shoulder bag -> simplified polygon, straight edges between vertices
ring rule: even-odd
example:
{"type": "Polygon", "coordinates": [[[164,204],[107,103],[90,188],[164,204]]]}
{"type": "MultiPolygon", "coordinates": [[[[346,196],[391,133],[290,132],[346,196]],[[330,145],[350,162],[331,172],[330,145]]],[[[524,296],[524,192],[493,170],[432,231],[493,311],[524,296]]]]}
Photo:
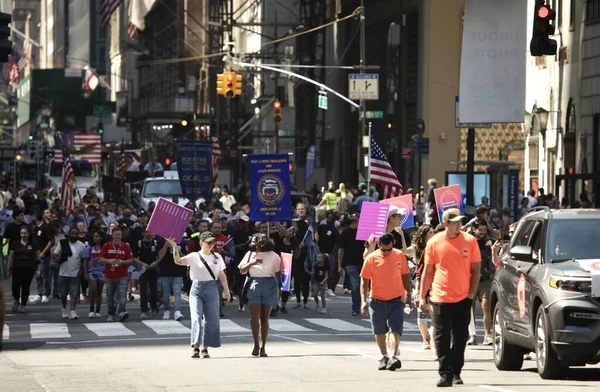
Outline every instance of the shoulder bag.
{"type": "MultiPolygon", "coordinates": [[[[244,305],[248,303],[248,299],[247,295],[251,284],[252,278],[248,272],[242,291],[241,296],[241,303],[244,305]]],[[[252,258],[252,252],[250,252],[248,257],[248,261],[249,263],[251,256],[252,258]]]]}
{"type": "Polygon", "coordinates": [[[211,276],[215,282],[217,279],[214,273],[208,264],[199,252],[198,251],[198,255],[201,260],[211,276]]]}

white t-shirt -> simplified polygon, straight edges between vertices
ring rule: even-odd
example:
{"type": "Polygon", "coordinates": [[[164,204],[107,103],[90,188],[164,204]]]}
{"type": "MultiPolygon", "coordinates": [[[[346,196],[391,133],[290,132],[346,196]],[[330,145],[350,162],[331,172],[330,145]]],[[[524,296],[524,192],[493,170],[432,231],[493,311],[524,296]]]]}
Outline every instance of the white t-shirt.
{"type": "MultiPolygon", "coordinates": [[[[181,258],[181,261],[190,267],[190,279],[193,281],[210,281],[214,280],[206,268],[199,256],[199,252],[194,252],[181,258]]],[[[202,256],[211,269],[216,279],[218,279],[219,272],[226,269],[225,264],[221,255],[217,253],[208,255],[202,254],[202,256]]]]}
{"type": "MultiPolygon", "coordinates": [[[[86,252],[86,248],[84,244],[80,241],[76,241],[75,243],[68,242],[71,249],[72,256],[68,257],[67,261],[63,262],[60,266],[59,272],[59,276],[68,277],[77,277],[80,270],[81,264],[86,252]]],[[[60,256],[62,249],[60,242],[56,246],[53,253],[56,255],[60,256]]]]}
{"type": "MultiPolygon", "coordinates": [[[[251,277],[275,277],[280,270],[281,259],[279,255],[272,251],[267,252],[262,252],[258,253],[258,257],[263,259],[262,264],[257,264],[250,267],[249,273],[251,277]]],[[[248,252],[238,267],[240,268],[247,264],[251,261],[256,259],[257,253],[255,252],[248,252]]]]}

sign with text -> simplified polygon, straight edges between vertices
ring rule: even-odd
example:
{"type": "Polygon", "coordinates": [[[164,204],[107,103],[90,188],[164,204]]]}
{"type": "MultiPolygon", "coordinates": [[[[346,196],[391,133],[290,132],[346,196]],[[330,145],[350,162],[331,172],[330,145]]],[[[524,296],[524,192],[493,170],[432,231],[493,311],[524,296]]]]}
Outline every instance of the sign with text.
{"type": "Polygon", "coordinates": [[[386,232],[387,223],[389,211],[389,205],[376,202],[363,202],[361,209],[356,237],[357,240],[368,240],[373,233],[376,241],[379,237],[386,232]]]}
{"type": "Polygon", "coordinates": [[[292,217],[292,212],[289,164],[289,154],[255,154],[253,155],[248,155],[248,164],[250,176],[251,192],[250,219],[253,221],[289,221],[292,217]]]}
{"type": "Polygon", "coordinates": [[[433,189],[440,222],[442,222],[442,216],[444,211],[454,208],[458,208],[463,215],[465,210],[461,192],[460,185],[452,185],[433,189]]]}
{"type": "Polygon", "coordinates": [[[527,13],[528,2],[520,0],[465,0],[465,9],[460,72],[460,103],[458,116],[460,123],[520,123],[524,121],[526,75],[527,37],[527,13]]]}
{"type": "Polygon", "coordinates": [[[349,98],[353,100],[379,100],[379,74],[364,74],[348,74],[349,90],[349,98]]]}
{"type": "Polygon", "coordinates": [[[382,203],[397,207],[400,211],[402,217],[401,220],[401,226],[403,230],[409,229],[414,227],[414,222],[413,205],[412,194],[409,194],[400,196],[379,201],[382,203]]]}
{"type": "Polygon", "coordinates": [[[212,184],[212,141],[182,140],[177,142],[177,169],[182,190],[183,195],[188,199],[195,202],[198,198],[203,198],[206,200],[211,200],[212,184]]]}
{"type": "Polygon", "coordinates": [[[290,291],[291,274],[292,262],[292,254],[283,252],[280,254],[281,262],[280,269],[281,289],[284,291],[290,291]]]}
{"type": "Polygon", "coordinates": [[[160,197],[157,202],[147,227],[147,230],[164,238],[174,238],[179,244],[181,241],[184,233],[188,225],[193,214],[193,211],[160,197]]]}

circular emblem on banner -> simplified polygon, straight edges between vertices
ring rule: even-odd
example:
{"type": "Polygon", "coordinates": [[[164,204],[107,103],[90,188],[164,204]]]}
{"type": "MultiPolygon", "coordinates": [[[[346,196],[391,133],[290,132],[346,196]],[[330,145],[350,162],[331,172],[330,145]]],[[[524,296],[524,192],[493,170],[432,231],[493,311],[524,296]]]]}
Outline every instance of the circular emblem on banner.
{"type": "Polygon", "coordinates": [[[591,263],[589,267],[590,269],[591,270],[600,271],[600,262],[593,262],[595,263],[591,263]]]}
{"type": "Polygon", "coordinates": [[[519,315],[521,318],[525,317],[526,313],[526,279],[523,274],[521,274],[517,285],[517,297],[518,301],[519,315]]]}
{"type": "Polygon", "coordinates": [[[458,195],[451,191],[444,191],[440,196],[439,204],[441,205],[443,211],[444,211],[451,208],[455,208],[460,209],[461,203],[460,195],[458,195]]]}
{"type": "Polygon", "coordinates": [[[400,226],[403,226],[406,222],[408,218],[408,212],[410,211],[408,207],[405,202],[399,201],[395,202],[394,206],[398,208],[401,215],[401,219],[400,226]]]}
{"type": "Polygon", "coordinates": [[[279,203],[283,198],[285,193],[284,184],[280,178],[271,174],[267,174],[259,179],[257,186],[257,192],[259,200],[266,205],[275,205],[279,203]]]}

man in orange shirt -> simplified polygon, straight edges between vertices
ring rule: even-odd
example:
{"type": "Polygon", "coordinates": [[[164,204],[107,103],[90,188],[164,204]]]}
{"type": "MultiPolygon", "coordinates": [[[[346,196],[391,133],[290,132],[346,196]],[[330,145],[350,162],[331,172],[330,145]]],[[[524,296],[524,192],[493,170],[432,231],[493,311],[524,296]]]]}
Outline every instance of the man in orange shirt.
{"type": "Polygon", "coordinates": [[[468,328],[470,320],[472,301],[476,294],[480,277],[481,254],[476,238],[462,231],[461,226],[463,217],[458,209],[450,209],[443,212],[442,221],[446,230],[433,236],[427,243],[425,251],[425,268],[422,275],[422,283],[419,296],[421,307],[426,310],[426,294],[431,286],[431,296],[430,300],[433,305],[436,334],[436,347],[439,364],[440,379],[437,384],[438,387],[449,387],[455,384],[464,384],[460,376],[464,363],[464,353],[468,337],[468,328]]]}
{"type": "Polygon", "coordinates": [[[379,238],[377,250],[368,255],[364,262],[361,273],[361,297],[362,301],[361,312],[365,316],[369,313],[373,332],[382,356],[379,362],[378,370],[395,370],[401,368],[401,363],[396,354],[403,329],[404,313],[404,296],[410,304],[410,271],[406,257],[400,250],[394,248],[394,236],[390,233],[385,233],[379,238]],[[386,334],[391,331],[389,352],[386,343],[386,334]]]}

